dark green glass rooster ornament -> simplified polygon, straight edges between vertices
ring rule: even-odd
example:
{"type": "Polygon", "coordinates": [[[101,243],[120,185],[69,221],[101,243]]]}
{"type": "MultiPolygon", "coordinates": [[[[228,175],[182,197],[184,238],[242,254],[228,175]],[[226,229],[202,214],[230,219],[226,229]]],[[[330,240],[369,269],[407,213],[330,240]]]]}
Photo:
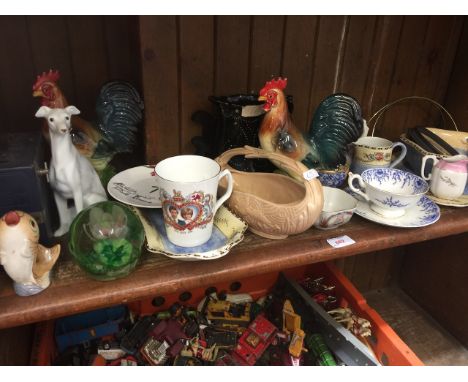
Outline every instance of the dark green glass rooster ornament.
{"type": "Polygon", "coordinates": [[[348,145],[355,141],[360,137],[367,134],[367,127],[363,119],[360,104],[352,97],[345,94],[332,94],[322,101],[315,112],[310,127],[306,133],[301,132],[295,125],[288,110],[284,90],[287,84],[287,79],[277,78],[266,83],[260,92],[259,101],[265,101],[263,108],[267,113],[262,122],[259,132],[260,145],[265,150],[271,152],[278,152],[303,163],[309,168],[318,168],[324,170],[332,170],[349,162],[348,145]]]}

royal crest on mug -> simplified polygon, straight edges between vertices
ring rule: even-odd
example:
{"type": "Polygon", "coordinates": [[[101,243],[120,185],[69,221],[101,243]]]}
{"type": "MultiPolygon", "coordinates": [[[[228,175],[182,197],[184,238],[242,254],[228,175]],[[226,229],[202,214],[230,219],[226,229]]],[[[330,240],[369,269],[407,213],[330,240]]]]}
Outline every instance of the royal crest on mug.
{"type": "Polygon", "coordinates": [[[213,217],[214,197],[210,194],[206,194],[202,191],[197,191],[189,195],[183,196],[181,191],[173,190],[173,196],[164,191],[163,202],[163,211],[165,223],[180,231],[188,230],[190,231],[195,228],[203,229],[212,221],[213,217]]]}
{"type": "Polygon", "coordinates": [[[232,176],[228,169],[221,171],[220,165],[212,159],[201,156],[191,155],[180,155],[163,160],[156,165],[155,170],[159,188],[165,226],[168,239],[174,244],[183,247],[194,247],[204,244],[210,239],[213,227],[213,219],[217,210],[232,193],[232,176]],[[217,191],[219,182],[223,177],[227,177],[228,189],[217,201],[217,191]]]}

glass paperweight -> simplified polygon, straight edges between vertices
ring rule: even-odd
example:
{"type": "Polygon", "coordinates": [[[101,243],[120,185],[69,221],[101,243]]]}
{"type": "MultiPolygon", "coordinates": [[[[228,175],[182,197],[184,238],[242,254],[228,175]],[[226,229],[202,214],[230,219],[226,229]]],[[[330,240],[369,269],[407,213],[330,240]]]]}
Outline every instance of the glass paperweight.
{"type": "Polygon", "coordinates": [[[127,276],[135,267],[140,256],[145,237],[143,227],[139,219],[131,209],[121,203],[110,201],[106,201],[95,204],[80,212],[73,221],[70,230],[69,250],[72,255],[79,265],[90,277],[100,280],[111,280],[127,276]]]}

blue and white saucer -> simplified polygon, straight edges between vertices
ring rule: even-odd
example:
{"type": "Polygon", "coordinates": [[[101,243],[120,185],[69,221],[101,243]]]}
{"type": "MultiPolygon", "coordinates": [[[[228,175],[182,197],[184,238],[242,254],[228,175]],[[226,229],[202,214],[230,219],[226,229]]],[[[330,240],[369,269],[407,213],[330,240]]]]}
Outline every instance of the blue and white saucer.
{"type": "Polygon", "coordinates": [[[440,209],[437,204],[426,196],[422,196],[415,207],[408,209],[402,217],[392,218],[385,217],[373,211],[370,207],[369,203],[360,196],[354,193],[349,189],[344,190],[349,193],[359,201],[354,213],[366,219],[383,225],[404,228],[416,228],[430,225],[438,221],[440,217],[440,209]]]}

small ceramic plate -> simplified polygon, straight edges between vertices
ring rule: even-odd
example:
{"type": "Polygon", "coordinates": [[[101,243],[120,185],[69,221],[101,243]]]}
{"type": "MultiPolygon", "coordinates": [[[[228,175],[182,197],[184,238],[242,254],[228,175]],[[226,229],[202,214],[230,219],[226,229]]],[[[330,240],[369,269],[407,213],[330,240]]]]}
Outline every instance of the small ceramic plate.
{"type": "Polygon", "coordinates": [[[248,225],[240,219],[225,207],[221,206],[218,210],[214,218],[213,232],[209,241],[203,245],[191,248],[187,248],[174,245],[169,241],[167,237],[163,219],[162,210],[139,210],[136,212],[140,215],[146,234],[148,251],[161,254],[174,259],[187,261],[206,260],[213,260],[225,256],[230,250],[234,246],[242,241],[248,225]]]}
{"type": "Polygon", "coordinates": [[[436,222],[440,217],[440,209],[435,203],[426,196],[422,196],[415,207],[406,211],[406,212],[403,216],[396,218],[387,218],[373,211],[370,207],[368,202],[360,200],[359,201],[355,211],[356,214],[374,222],[384,225],[389,226],[405,228],[415,228],[427,226],[436,222]]]}
{"type": "Polygon", "coordinates": [[[433,201],[439,205],[455,207],[467,207],[468,205],[468,195],[463,195],[458,198],[454,199],[445,199],[439,198],[433,195],[432,193],[428,192],[427,196],[433,201]]]}
{"type": "Polygon", "coordinates": [[[132,206],[146,208],[161,208],[161,203],[159,197],[159,188],[156,183],[156,178],[154,174],[154,166],[145,165],[143,166],[139,166],[125,170],[117,174],[108,182],[107,189],[110,195],[119,201],[132,206]]]}

